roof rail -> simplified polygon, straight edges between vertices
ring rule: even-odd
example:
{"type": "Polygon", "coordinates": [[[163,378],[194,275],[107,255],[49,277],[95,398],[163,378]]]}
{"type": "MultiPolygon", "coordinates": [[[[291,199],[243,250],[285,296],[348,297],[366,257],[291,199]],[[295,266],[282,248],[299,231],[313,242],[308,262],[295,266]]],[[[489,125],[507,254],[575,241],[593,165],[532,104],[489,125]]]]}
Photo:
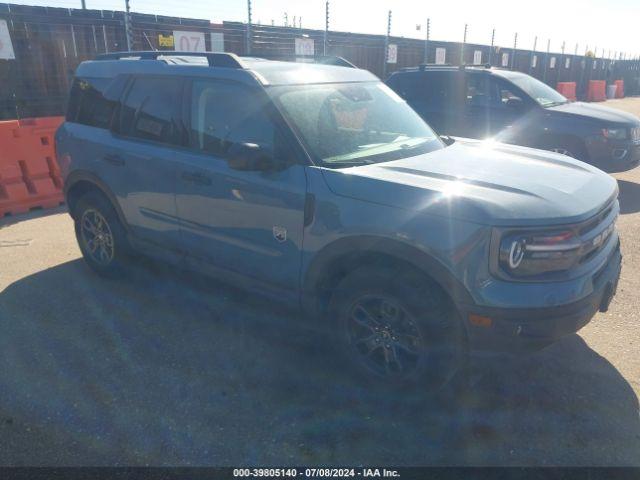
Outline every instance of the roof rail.
{"type": "Polygon", "coordinates": [[[198,57],[207,59],[209,66],[214,67],[221,67],[241,69],[245,68],[238,56],[232,53],[193,52],[186,52],[163,50],[158,51],[127,51],[101,54],[95,57],[96,60],[110,60],[129,59],[136,58],[142,60],[158,60],[158,57],[198,57]]]}
{"type": "Polygon", "coordinates": [[[305,63],[304,62],[314,63],[352,68],[358,68],[352,63],[340,56],[322,55],[309,55],[287,54],[252,54],[248,55],[241,55],[246,57],[261,58],[270,60],[274,60],[305,63]]]}
{"type": "Polygon", "coordinates": [[[460,68],[463,69],[467,67],[479,68],[483,68],[488,69],[492,68],[492,65],[489,63],[481,63],[477,64],[464,64],[460,65],[460,68]]]}

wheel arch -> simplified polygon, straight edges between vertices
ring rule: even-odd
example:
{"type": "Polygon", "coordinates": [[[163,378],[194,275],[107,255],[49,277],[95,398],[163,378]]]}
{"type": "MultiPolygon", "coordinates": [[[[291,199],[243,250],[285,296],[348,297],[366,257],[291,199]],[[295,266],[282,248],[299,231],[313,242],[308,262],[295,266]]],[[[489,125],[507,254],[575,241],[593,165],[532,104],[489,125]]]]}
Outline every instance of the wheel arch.
{"type": "Polygon", "coordinates": [[[305,312],[316,315],[324,313],[332,293],[331,286],[336,284],[350,272],[362,265],[377,264],[381,266],[396,265],[400,264],[416,270],[427,276],[439,285],[455,306],[459,303],[471,303],[472,299],[466,288],[442,263],[431,255],[413,246],[397,240],[372,236],[355,236],[337,240],[321,249],[312,261],[303,278],[303,286],[302,305],[305,312]]]}
{"type": "Polygon", "coordinates": [[[92,173],[84,171],[72,172],[64,183],[64,196],[69,210],[69,214],[75,219],[74,212],[77,202],[82,196],[90,191],[96,191],[105,196],[115,210],[122,225],[127,229],[127,224],[125,220],[124,215],[114,194],[109,188],[99,177],[92,173]]]}

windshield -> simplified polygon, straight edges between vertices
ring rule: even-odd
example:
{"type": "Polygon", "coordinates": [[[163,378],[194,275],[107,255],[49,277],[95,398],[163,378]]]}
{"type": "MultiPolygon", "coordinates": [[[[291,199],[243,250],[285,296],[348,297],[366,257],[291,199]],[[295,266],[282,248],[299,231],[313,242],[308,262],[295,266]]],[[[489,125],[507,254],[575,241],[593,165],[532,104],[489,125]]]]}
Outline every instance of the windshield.
{"type": "Polygon", "coordinates": [[[548,107],[556,105],[563,104],[568,102],[567,98],[562,95],[544,83],[528,75],[514,75],[507,78],[534,99],[543,107],[548,107]]]}
{"type": "Polygon", "coordinates": [[[273,88],[276,99],[283,113],[298,132],[314,159],[324,165],[333,168],[374,163],[398,159],[432,151],[444,147],[443,143],[430,127],[399,97],[382,83],[338,84],[306,85],[273,88]]]}

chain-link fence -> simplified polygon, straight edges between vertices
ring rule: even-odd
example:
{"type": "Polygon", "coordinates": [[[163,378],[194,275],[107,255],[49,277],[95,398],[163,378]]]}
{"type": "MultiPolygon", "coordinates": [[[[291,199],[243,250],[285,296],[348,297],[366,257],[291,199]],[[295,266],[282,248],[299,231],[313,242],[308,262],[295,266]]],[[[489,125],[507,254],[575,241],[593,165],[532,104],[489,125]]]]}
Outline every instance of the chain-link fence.
{"type": "MultiPolygon", "coordinates": [[[[640,64],[637,59],[616,59],[509,48],[379,35],[361,34],[282,26],[227,22],[212,24],[208,20],[192,19],[132,13],[131,18],[132,50],[191,50],[224,51],[240,54],[265,55],[292,55],[300,52],[341,56],[358,66],[382,77],[402,68],[426,63],[469,64],[489,64],[528,73],[554,87],[560,80],[577,82],[579,98],[584,98],[589,80],[624,80],[627,95],[640,95],[640,64]]],[[[127,50],[125,12],[24,6],[0,3],[0,18],[6,21],[16,59],[0,60],[0,80],[5,87],[0,94],[0,118],[54,115],[63,114],[73,71],[80,62],[101,53],[127,50]]]]}

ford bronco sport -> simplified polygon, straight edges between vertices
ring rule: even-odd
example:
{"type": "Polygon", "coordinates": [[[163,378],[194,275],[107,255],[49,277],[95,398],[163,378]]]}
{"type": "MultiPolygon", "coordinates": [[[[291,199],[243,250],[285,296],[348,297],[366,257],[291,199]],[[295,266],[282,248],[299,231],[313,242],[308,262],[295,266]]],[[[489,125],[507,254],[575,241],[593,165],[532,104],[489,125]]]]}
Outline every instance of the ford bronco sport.
{"type": "Polygon", "coordinates": [[[57,153],[64,177],[66,198],[84,260],[99,274],[113,276],[125,271],[127,257],[136,252],[204,272],[302,308],[306,318],[323,323],[335,334],[354,366],[374,379],[393,382],[420,381],[434,387],[447,381],[467,351],[518,352],[536,350],[580,329],[599,310],[606,310],[616,289],[621,262],[618,236],[614,227],[619,210],[615,180],[594,167],[557,153],[477,141],[442,139],[397,95],[368,71],[341,66],[275,61],[224,54],[138,53],[111,54],[78,66],[65,122],[56,133],[57,153]]]}

